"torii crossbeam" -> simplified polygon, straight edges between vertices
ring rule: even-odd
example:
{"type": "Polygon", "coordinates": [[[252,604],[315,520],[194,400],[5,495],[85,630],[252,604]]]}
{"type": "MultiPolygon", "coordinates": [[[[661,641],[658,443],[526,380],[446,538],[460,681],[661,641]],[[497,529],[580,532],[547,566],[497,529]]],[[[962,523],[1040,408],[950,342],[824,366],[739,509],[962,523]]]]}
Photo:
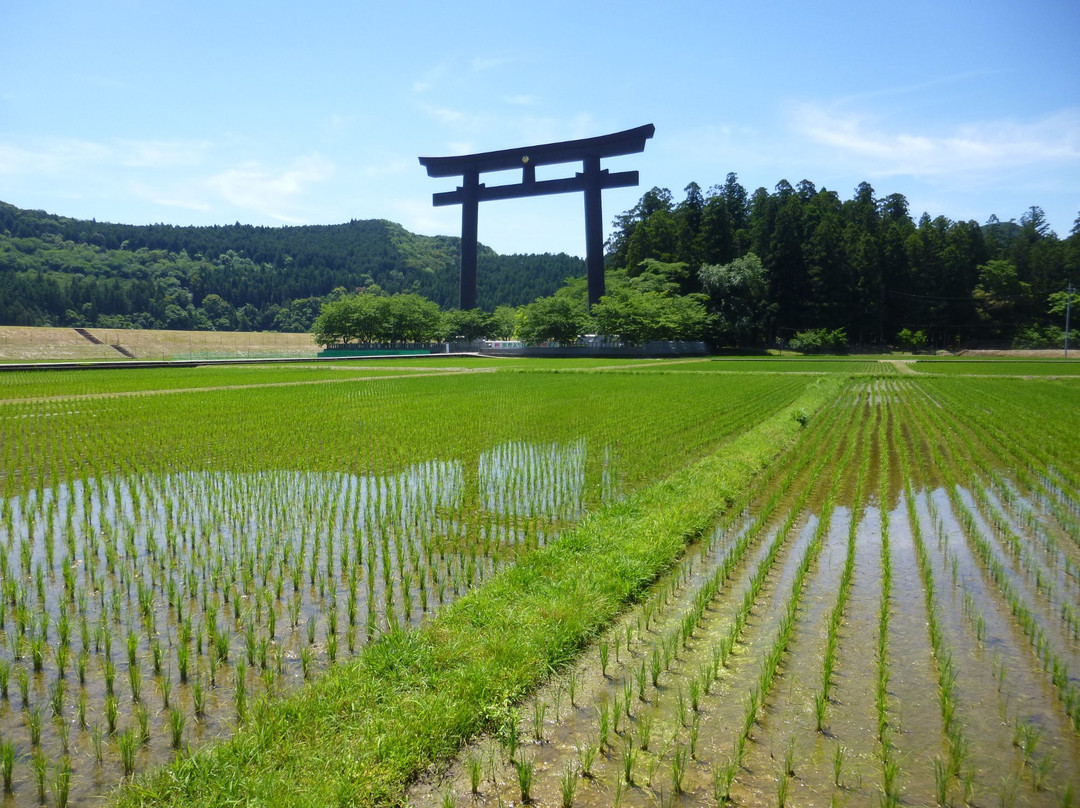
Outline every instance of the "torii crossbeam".
{"type": "Polygon", "coordinates": [[[418,158],[431,177],[462,176],[462,184],[454,191],[433,194],[433,206],[462,205],[461,265],[459,306],[463,310],[476,308],[476,281],[478,206],[481,201],[518,198],[578,191],[584,191],[588,301],[590,308],[604,293],[602,190],[609,188],[632,187],[639,183],[638,171],[612,172],[600,168],[600,159],[643,152],[646,140],[653,136],[655,128],[649,125],[598,137],[459,156],[418,158]],[[535,166],[566,163],[581,161],[584,169],[569,178],[536,181],[535,166]],[[488,187],[480,181],[480,173],[522,168],[521,183],[488,187]]]}

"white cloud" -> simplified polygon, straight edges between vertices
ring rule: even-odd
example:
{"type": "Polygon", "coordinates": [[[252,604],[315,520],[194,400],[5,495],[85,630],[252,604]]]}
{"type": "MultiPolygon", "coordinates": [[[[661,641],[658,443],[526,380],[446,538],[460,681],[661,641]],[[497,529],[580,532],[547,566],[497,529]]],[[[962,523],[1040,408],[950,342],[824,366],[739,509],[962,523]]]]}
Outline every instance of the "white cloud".
{"type": "Polygon", "coordinates": [[[832,151],[835,156],[850,162],[860,161],[864,170],[877,176],[907,175],[924,179],[988,176],[998,176],[1007,171],[1056,166],[1077,166],[1080,162],[1080,109],[1065,109],[1033,121],[999,120],[967,123],[936,132],[893,131],[877,117],[808,103],[795,105],[789,115],[795,134],[832,151]]]}
{"type": "Polygon", "coordinates": [[[11,143],[0,143],[0,173],[36,175],[52,175],[106,168],[160,168],[199,165],[212,145],[207,141],[173,141],[113,139],[101,143],[72,138],[60,139],[49,139],[29,147],[11,143]]]}
{"type": "Polygon", "coordinates": [[[334,164],[319,153],[298,158],[287,170],[272,172],[254,161],[222,172],[206,180],[206,186],[234,206],[289,223],[301,223],[300,219],[288,212],[291,204],[313,184],[327,180],[334,174],[334,164]]]}
{"type": "Polygon", "coordinates": [[[496,58],[474,57],[471,64],[473,70],[477,72],[481,72],[493,69],[502,66],[508,60],[501,58],[496,58]]]}

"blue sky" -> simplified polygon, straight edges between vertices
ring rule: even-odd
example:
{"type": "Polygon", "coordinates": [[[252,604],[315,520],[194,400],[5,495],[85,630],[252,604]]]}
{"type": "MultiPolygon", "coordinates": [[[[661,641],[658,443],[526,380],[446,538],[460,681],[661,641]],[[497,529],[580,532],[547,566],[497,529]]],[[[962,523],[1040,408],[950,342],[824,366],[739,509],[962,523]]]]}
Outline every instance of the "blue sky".
{"type": "MultiPolygon", "coordinates": [[[[208,2],[5,0],[0,12],[0,200],[22,207],[113,222],[191,224],[325,224],[384,217],[422,234],[459,234],[459,209],[431,207],[431,194],[453,189],[454,181],[428,178],[416,159],[599,135],[653,122],[657,131],[643,154],[606,161],[611,170],[639,169],[641,186],[604,192],[604,221],[629,208],[652,186],[668,187],[678,200],[691,180],[706,189],[734,171],[747,190],[806,179],[850,199],[858,182],[869,181],[879,196],[903,193],[916,220],[923,211],[957,220],[1016,219],[1038,204],[1059,236],[1067,236],[1080,209],[1080,2],[773,2],[470,2],[208,2]]],[[[583,201],[573,194],[484,204],[480,210],[480,241],[502,252],[584,252],[583,201]]],[[[571,165],[538,176],[568,176],[571,165]]]]}

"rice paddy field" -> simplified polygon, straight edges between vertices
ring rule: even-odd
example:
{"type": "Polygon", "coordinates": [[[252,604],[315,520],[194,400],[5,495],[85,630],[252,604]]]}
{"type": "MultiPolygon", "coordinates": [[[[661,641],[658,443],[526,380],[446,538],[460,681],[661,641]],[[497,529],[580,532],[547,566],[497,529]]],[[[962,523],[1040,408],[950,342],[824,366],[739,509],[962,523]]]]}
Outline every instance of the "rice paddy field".
{"type": "Polygon", "coordinates": [[[1059,806],[1080,803],[1080,364],[1018,360],[977,362],[784,359],[613,361],[455,359],[227,367],[15,372],[0,374],[0,787],[7,805],[405,804],[432,806],[936,805],[1059,806]]]}

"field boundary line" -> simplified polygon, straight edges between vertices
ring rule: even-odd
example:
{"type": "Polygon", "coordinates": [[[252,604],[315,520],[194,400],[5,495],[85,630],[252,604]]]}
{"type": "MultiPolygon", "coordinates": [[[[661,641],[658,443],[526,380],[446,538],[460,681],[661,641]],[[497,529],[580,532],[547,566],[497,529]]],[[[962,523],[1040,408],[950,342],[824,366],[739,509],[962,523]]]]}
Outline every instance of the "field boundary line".
{"type": "Polygon", "coordinates": [[[365,376],[333,379],[302,380],[294,381],[182,388],[166,388],[145,390],[117,391],[97,393],[31,397],[0,400],[0,406],[27,403],[35,404],[158,395],[227,391],[325,384],[334,384],[420,377],[424,378],[451,375],[464,375],[495,372],[496,368],[473,368],[466,369],[435,371],[421,371],[396,375],[365,376]]]}

